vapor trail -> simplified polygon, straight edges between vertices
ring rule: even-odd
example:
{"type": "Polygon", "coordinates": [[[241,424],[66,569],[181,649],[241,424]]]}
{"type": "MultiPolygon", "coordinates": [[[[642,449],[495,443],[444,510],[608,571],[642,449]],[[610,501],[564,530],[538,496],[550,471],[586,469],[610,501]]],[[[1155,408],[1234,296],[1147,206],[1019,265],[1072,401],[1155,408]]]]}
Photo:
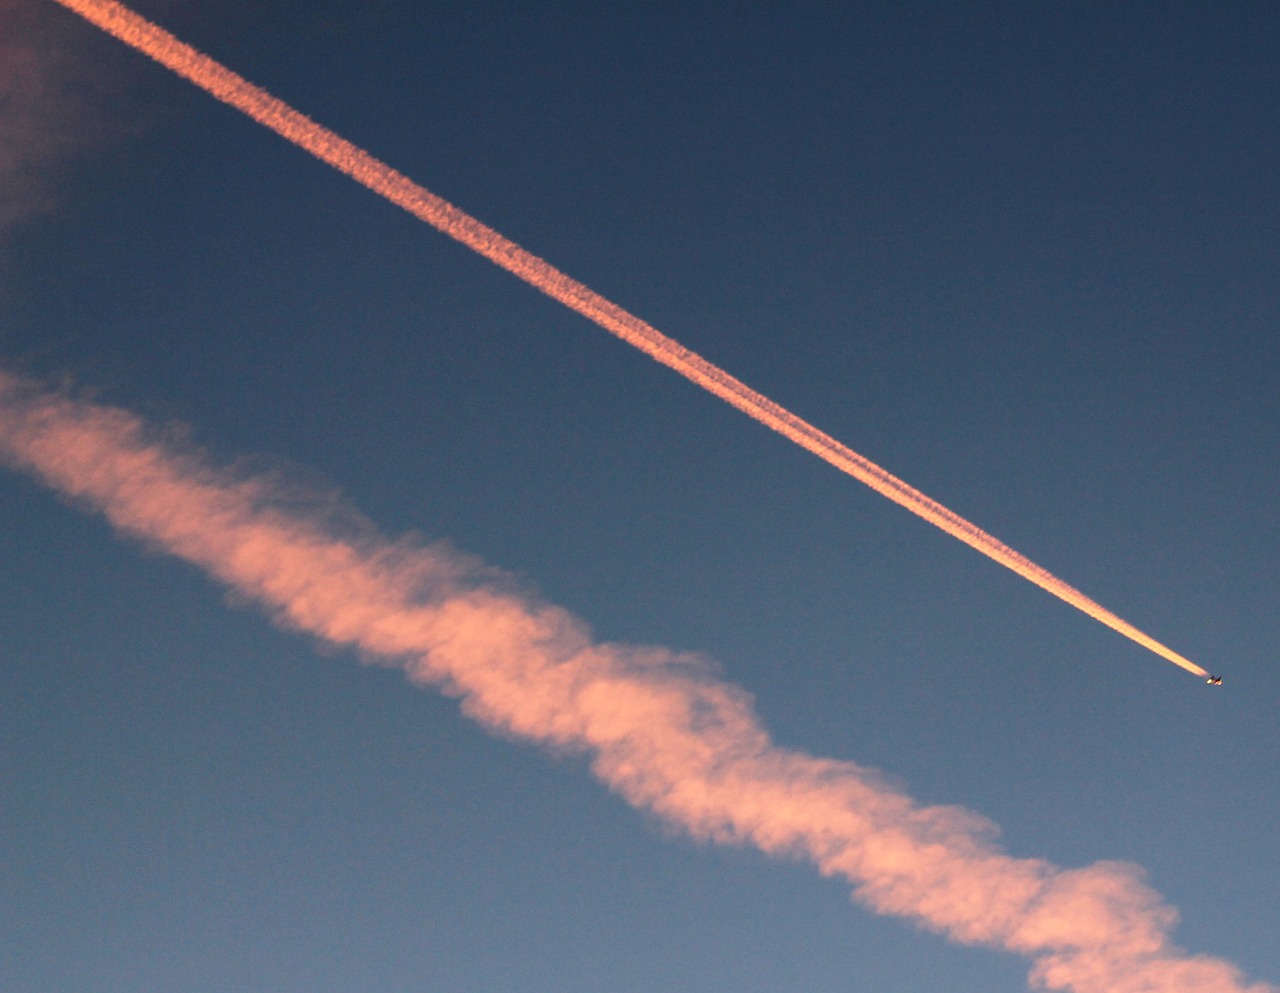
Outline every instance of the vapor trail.
{"type": "Polygon", "coordinates": [[[1168,940],[1177,912],[1142,882],[1140,867],[1112,861],[1067,871],[1040,859],[1014,859],[994,845],[995,825],[959,807],[922,807],[863,767],[781,748],[772,742],[743,690],[716,680],[705,660],[665,649],[594,642],[586,625],[562,609],[517,593],[450,550],[385,540],[354,513],[306,513],[295,489],[283,494],[266,478],[233,474],[174,444],[127,412],[72,398],[0,369],[0,461],[28,471],[61,493],[102,513],[118,529],[203,568],[238,594],[263,606],[283,625],[405,671],[409,679],[461,698],[464,711],[490,728],[546,746],[588,755],[595,775],[632,804],[699,838],[752,845],[766,853],[807,860],[824,875],[846,878],[856,900],[962,942],[1002,948],[1031,958],[1033,985],[1076,993],[1280,993],[1276,986],[1247,983],[1234,966],[1218,958],[1189,955],[1168,940]]]}
{"type": "Polygon", "coordinates": [[[1154,653],[1199,676],[1209,676],[1205,669],[1159,642],[972,523],[751,388],[723,370],[344,139],[114,0],[55,0],[76,13],[394,203],[458,241],[787,438],[978,551],[1154,653]]]}

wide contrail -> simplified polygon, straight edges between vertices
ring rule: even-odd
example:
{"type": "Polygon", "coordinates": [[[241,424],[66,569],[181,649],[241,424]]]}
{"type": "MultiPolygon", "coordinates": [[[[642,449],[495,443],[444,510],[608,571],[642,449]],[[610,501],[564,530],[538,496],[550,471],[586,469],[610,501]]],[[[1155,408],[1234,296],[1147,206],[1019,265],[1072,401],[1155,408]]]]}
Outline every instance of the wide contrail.
{"type": "Polygon", "coordinates": [[[944,531],[1154,653],[1197,675],[1208,677],[1208,671],[1148,635],[972,523],[751,388],[739,380],[374,157],[114,0],[55,0],[76,13],[394,203],[512,273],[683,376],[944,531]]]}
{"type": "Polygon", "coordinates": [[[752,845],[771,855],[802,859],[849,882],[857,901],[964,943],[1000,948],[1031,958],[1034,986],[1080,993],[1278,993],[1280,987],[1248,981],[1226,960],[1186,953],[1168,939],[1177,913],[1143,882],[1140,867],[1115,861],[1064,870],[1042,860],[1010,857],[994,844],[995,825],[959,807],[923,807],[865,767],[781,748],[772,741],[743,690],[715,679],[706,660],[661,648],[601,643],[569,612],[494,582],[494,573],[445,548],[381,539],[369,523],[348,512],[328,517],[304,512],[296,488],[281,493],[270,480],[219,469],[127,412],[85,401],[0,369],[0,461],[31,473],[67,497],[101,512],[118,529],[202,568],[240,595],[263,606],[283,625],[405,671],[409,679],[459,697],[467,714],[500,733],[589,757],[594,774],[635,806],[701,839],[752,845]]]}

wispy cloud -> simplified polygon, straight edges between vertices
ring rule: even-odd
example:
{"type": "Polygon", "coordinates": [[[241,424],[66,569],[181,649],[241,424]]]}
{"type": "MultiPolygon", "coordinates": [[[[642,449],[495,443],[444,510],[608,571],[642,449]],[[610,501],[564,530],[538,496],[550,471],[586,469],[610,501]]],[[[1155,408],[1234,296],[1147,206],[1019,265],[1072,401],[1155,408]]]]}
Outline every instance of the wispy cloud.
{"type": "Polygon", "coordinates": [[[0,0],[0,236],[12,230],[17,224],[52,210],[57,204],[57,178],[61,168],[75,152],[101,144],[110,130],[103,120],[102,80],[52,8],[25,0],[0,0]]]}
{"type": "Polygon", "coordinates": [[[355,513],[305,512],[306,501],[265,478],[218,468],[123,410],[88,402],[0,369],[0,459],[40,478],[57,491],[105,515],[119,530],[201,567],[241,597],[260,603],[280,624],[404,671],[410,680],[457,696],[468,714],[494,731],[589,757],[594,774],[632,804],[699,838],[754,846],[771,855],[807,860],[825,875],[845,878],[858,902],[962,942],[1002,948],[1030,958],[1035,986],[1088,993],[1277,993],[1277,986],[1248,983],[1234,966],[1218,958],[1188,954],[1169,940],[1177,913],[1144,883],[1140,867],[1116,861],[1065,870],[1043,860],[1012,858],[995,845],[996,826],[961,807],[923,807],[861,766],[780,748],[763,728],[745,691],[717,679],[704,659],[662,648],[601,643],[569,612],[513,590],[473,562],[443,547],[383,539],[355,513]]]}

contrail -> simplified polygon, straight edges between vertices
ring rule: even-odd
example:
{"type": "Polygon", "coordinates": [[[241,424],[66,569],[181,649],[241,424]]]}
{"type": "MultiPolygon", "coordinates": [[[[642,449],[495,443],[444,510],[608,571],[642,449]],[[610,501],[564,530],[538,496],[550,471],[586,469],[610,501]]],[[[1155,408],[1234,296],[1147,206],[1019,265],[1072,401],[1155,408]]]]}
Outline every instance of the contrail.
{"type": "Polygon", "coordinates": [[[1186,953],[1168,938],[1178,914],[1144,883],[1140,867],[1115,861],[1066,870],[1043,860],[1010,857],[995,845],[996,825],[959,807],[922,806],[860,765],[785,749],[773,743],[743,690],[715,679],[705,659],[660,648],[596,642],[585,625],[563,609],[517,593],[448,548],[382,539],[361,517],[306,514],[296,491],[279,492],[269,479],[230,473],[122,410],[84,401],[0,369],[0,461],[25,470],[76,502],[100,511],[117,529],[202,568],[245,599],[261,604],[281,624],[405,672],[410,680],[461,698],[464,712],[496,732],[590,757],[593,774],[631,803],[697,838],[751,845],[770,855],[802,859],[850,883],[856,900],[879,912],[903,917],[958,942],[1004,949],[1030,958],[1035,987],[1082,993],[1280,993],[1280,987],[1246,981],[1236,967],[1222,959],[1186,953]]]}
{"type": "Polygon", "coordinates": [[[55,0],[81,16],[394,203],[532,285],[663,364],[891,500],[1140,645],[1194,674],[1208,678],[1207,670],[1159,642],[972,523],[756,391],[723,370],[374,157],[114,0],[55,0]]]}

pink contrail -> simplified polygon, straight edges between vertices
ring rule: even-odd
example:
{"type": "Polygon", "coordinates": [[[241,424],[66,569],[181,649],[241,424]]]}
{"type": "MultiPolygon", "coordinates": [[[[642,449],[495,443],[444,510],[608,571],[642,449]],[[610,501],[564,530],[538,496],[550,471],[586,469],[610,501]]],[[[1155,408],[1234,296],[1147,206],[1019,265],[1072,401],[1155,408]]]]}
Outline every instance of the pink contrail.
{"type": "Polygon", "coordinates": [[[297,493],[279,494],[268,479],[241,476],[213,467],[197,452],[181,451],[127,412],[76,399],[0,369],[0,460],[34,474],[59,492],[103,513],[116,528],[201,567],[240,595],[264,606],[281,624],[405,671],[409,679],[461,698],[465,712],[491,729],[557,749],[589,755],[595,776],[636,806],[699,838],[753,845],[765,853],[808,860],[824,875],[844,877],[857,900],[877,911],[906,918],[959,942],[1002,948],[1031,958],[1034,985],[1077,993],[1280,993],[1276,986],[1246,982],[1237,968],[1221,959],[1189,955],[1168,940],[1177,913],[1143,882],[1139,867],[1114,861],[1066,871],[1042,860],[1012,858],[994,845],[995,825],[959,807],[922,807],[860,766],[780,748],[761,725],[744,690],[715,680],[703,660],[664,649],[595,642],[584,624],[562,609],[500,588],[448,549],[381,540],[367,523],[344,515],[341,530],[320,516],[300,513],[297,493]]]}
{"type": "Polygon", "coordinates": [[[972,523],[751,388],[723,370],[344,139],[114,0],[55,0],[66,7],[389,200],[535,287],[748,415],[978,551],[1154,653],[1197,675],[1208,676],[1208,671],[1148,635],[972,523]]]}

